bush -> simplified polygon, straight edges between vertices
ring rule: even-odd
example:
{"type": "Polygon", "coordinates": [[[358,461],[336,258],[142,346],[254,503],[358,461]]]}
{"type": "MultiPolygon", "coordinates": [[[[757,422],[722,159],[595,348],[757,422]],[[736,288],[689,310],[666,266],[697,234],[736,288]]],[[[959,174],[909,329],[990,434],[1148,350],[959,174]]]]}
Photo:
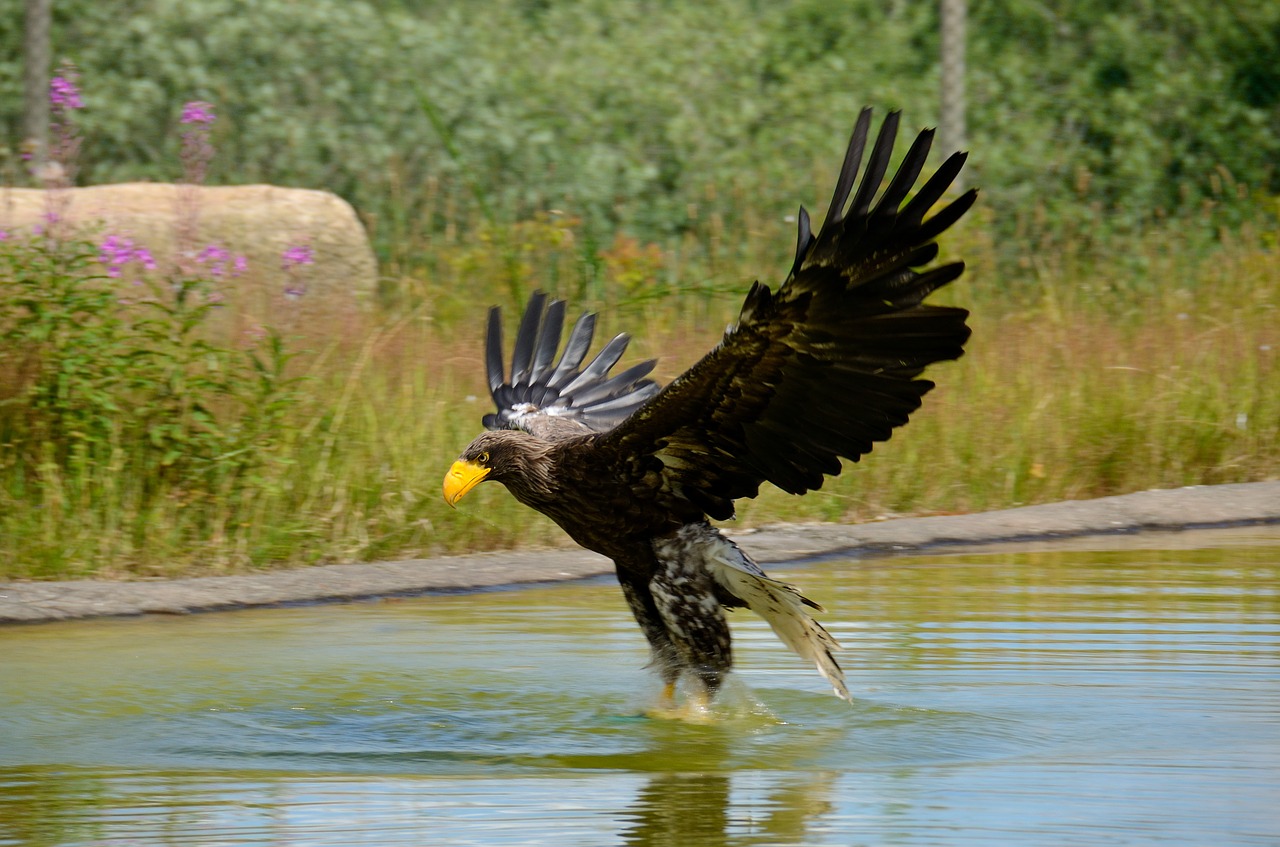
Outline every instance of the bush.
{"type": "Polygon", "coordinates": [[[269,331],[242,351],[216,345],[202,335],[203,326],[219,299],[212,279],[202,275],[148,274],[123,284],[105,273],[114,245],[108,239],[106,249],[82,240],[43,234],[28,238],[7,237],[0,245],[0,442],[5,446],[0,478],[16,500],[36,494],[49,506],[79,504],[79,520],[112,511],[133,543],[146,544],[148,516],[160,500],[180,500],[189,505],[191,539],[205,536],[213,522],[234,526],[265,466],[272,461],[283,418],[296,398],[297,381],[284,373],[289,356],[279,336],[269,331]]]}
{"type": "MultiPolygon", "coordinates": [[[[85,182],[174,177],[173,114],[188,95],[219,103],[225,116],[215,140],[223,153],[211,176],[218,182],[268,182],[336,191],[367,216],[383,259],[413,262],[403,245],[473,218],[481,204],[505,225],[556,209],[580,217],[592,241],[609,245],[618,231],[659,243],[719,221],[733,229],[746,211],[777,217],[794,212],[798,190],[819,206],[827,168],[860,105],[905,108],[909,127],[936,121],[937,13],[933,4],[800,1],[764,4],[735,0],[688,4],[640,0],[563,2],[358,0],[137,0],[109,4],[72,0],[57,4],[56,53],[75,59],[94,81],[98,109],[86,117],[85,182]]],[[[1025,252],[1027,218],[1038,213],[1040,226],[1072,228],[1101,215],[1123,231],[1212,202],[1238,221],[1251,204],[1220,185],[1224,172],[1235,185],[1275,191],[1280,150],[1280,4],[1255,0],[1227,5],[1200,0],[1120,8],[1100,1],[1050,5],[1016,0],[971,6],[968,68],[972,169],[1009,253],[1025,252]]],[[[20,78],[18,30],[1,31],[0,78],[20,78]]],[[[17,134],[17,100],[0,104],[0,121],[17,134]]]]}

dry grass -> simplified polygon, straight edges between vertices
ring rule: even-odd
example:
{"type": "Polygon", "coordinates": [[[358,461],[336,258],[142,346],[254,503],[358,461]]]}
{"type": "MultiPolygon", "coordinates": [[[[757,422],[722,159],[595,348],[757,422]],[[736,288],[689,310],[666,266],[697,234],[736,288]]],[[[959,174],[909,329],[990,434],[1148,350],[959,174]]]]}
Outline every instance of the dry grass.
{"type": "MultiPolygon", "coordinates": [[[[350,321],[298,360],[309,379],[308,396],[281,437],[278,457],[240,497],[239,517],[232,522],[214,495],[198,503],[175,495],[144,515],[133,509],[132,480],[115,478],[109,468],[87,469],[85,479],[60,479],[50,464],[40,479],[0,489],[1,552],[8,575],[44,577],[225,572],[254,567],[397,557],[567,542],[550,522],[515,503],[501,486],[481,486],[454,512],[440,499],[440,480],[451,459],[477,433],[488,404],[480,361],[483,309],[494,298],[506,301],[539,285],[610,308],[602,333],[625,327],[635,333],[634,357],[662,356],[661,376],[672,377],[712,346],[736,310],[736,302],[762,247],[785,242],[749,220],[745,238],[654,247],[618,242],[601,252],[602,279],[583,275],[574,226],[549,217],[505,236],[506,241],[423,245],[423,266],[434,269],[403,284],[396,314],[359,326],[350,321]],[[686,288],[681,296],[658,296],[678,273],[686,288]]],[[[770,489],[740,507],[741,523],[868,520],[890,515],[964,512],[1162,487],[1270,479],[1280,476],[1280,269],[1272,233],[1238,233],[1207,254],[1182,249],[1166,235],[1150,236],[1131,248],[1148,269],[1139,280],[1097,258],[1087,263],[1065,250],[1040,252],[1039,262],[1001,273],[981,220],[947,243],[947,254],[968,257],[971,272],[942,299],[972,307],[974,334],[967,356],[930,372],[938,385],[908,427],[821,490],[798,499],[770,489]]]]}

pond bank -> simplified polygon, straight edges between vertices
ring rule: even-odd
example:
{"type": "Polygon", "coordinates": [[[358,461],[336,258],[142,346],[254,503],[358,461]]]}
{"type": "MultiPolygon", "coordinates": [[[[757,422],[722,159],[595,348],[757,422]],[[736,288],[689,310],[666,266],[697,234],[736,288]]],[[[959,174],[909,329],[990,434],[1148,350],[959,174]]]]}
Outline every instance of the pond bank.
{"type": "MultiPolygon", "coordinates": [[[[352,600],[473,590],[590,577],[612,572],[610,561],[577,547],[557,550],[507,551],[440,558],[326,566],[217,577],[131,581],[79,580],[60,582],[0,582],[0,623],[38,622],[90,617],[150,614],[174,614],[301,603],[352,600]]],[[[1149,491],[1084,501],[1071,501],[969,515],[904,518],[854,525],[821,524],[781,525],[730,533],[762,564],[948,547],[1149,531],[1280,523],[1280,481],[1149,491]]]]}

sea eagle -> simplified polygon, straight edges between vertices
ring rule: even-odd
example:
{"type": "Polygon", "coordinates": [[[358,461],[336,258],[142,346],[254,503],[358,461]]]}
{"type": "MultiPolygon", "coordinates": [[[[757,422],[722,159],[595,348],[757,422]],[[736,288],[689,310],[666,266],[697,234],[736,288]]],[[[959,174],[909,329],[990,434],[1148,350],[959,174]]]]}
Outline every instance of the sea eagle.
{"type": "Polygon", "coordinates": [[[842,699],[850,696],[834,653],[840,645],[808,612],[820,606],[773,578],[709,521],[733,518],[735,499],[755,496],[764,481],[795,495],[821,487],[825,476],[841,473],[841,457],[856,461],[907,421],[934,383],[918,378],[927,365],[960,357],[969,334],[966,309],[923,304],[928,294],[961,276],[963,262],[929,266],[939,253],[935,240],[973,205],[977,191],[968,190],[934,212],[965,163],[966,153],[953,153],[908,200],[925,164],[934,132],[922,130],[883,190],[899,121],[898,112],[887,115],[858,182],[871,117],[864,109],[855,124],[826,218],[815,236],[802,206],[794,265],[778,291],[754,282],[737,319],[712,351],[664,388],[646,378],[655,363],[649,360],[609,377],[628,344],[625,333],[611,340],[585,368],[595,317],[586,314],[575,324],[558,358],[566,304],[533,294],[517,331],[510,375],[505,370],[499,309],[490,310],[486,343],[487,377],[498,412],[484,416],[485,431],[466,448],[444,477],[444,498],[452,506],[481,481],[500,481],[518,501],[549,516],[579,544],[613,559],[624,596],[648,641],[669,705],[682,676],[692,680],[694,701],[708,703],[733,664],[726,609],[746,607],[761,615],[789,648],[814,664],[842,699]]]}

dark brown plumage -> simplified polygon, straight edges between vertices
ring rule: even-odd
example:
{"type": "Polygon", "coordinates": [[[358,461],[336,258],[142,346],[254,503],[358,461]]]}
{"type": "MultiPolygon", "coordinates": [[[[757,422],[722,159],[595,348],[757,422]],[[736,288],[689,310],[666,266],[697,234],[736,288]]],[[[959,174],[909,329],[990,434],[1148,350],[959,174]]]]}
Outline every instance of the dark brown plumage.
{"type": "Polygon", "coordinates": [[[557,361],[565,304],[534,294],[518,330],[510,377],[504,372],[499,312],[491,309],[486,354],[489,384],[499,411],[483,420],[490,430],[471,442],[445,478],[445,497],[452,505],[483,479],[501,481],[519,501],[550,516],[579,544],[613,558],[625,596],[648,640],[669,698],[680,675],[689,673],[711,697],[733,662],[724,608],[749,607],[763,616],[787,645],[816,665],[842,698],[850,697],[832,652],[839,646],[806,610],[818,606],[770,577],[707,520],[732,518],[735,499],[755,496],[764,481],[800,495],[841,471],[841,457],[856,461],[908,420],[934,383],[917,378],[928,364],[959,357],[969,333],[964,309],[923,305],[927,295],[961,275],[961,262],[924,269],[939,253],[934,240],[970,208],[977,194],[968,190],[926,219],[962,168],[966,154],[955,153],[907,200],[925,164],[934,132],[921,131],[877,202],[897,131],[898,113],[888,114],[855,191],[871,120],[865,109],[856,124],[826,218],[815,236],[802,206],[794,266],[778,291],[755,282],[737,320],[714,350],[662,390],[646,377],[654,362],[641,363],[612,378],[607,375],[626,349],[627,336],[616,337],[586,368],[582,365],[591,342],[593,316],[578,321],[557,361]]]}

